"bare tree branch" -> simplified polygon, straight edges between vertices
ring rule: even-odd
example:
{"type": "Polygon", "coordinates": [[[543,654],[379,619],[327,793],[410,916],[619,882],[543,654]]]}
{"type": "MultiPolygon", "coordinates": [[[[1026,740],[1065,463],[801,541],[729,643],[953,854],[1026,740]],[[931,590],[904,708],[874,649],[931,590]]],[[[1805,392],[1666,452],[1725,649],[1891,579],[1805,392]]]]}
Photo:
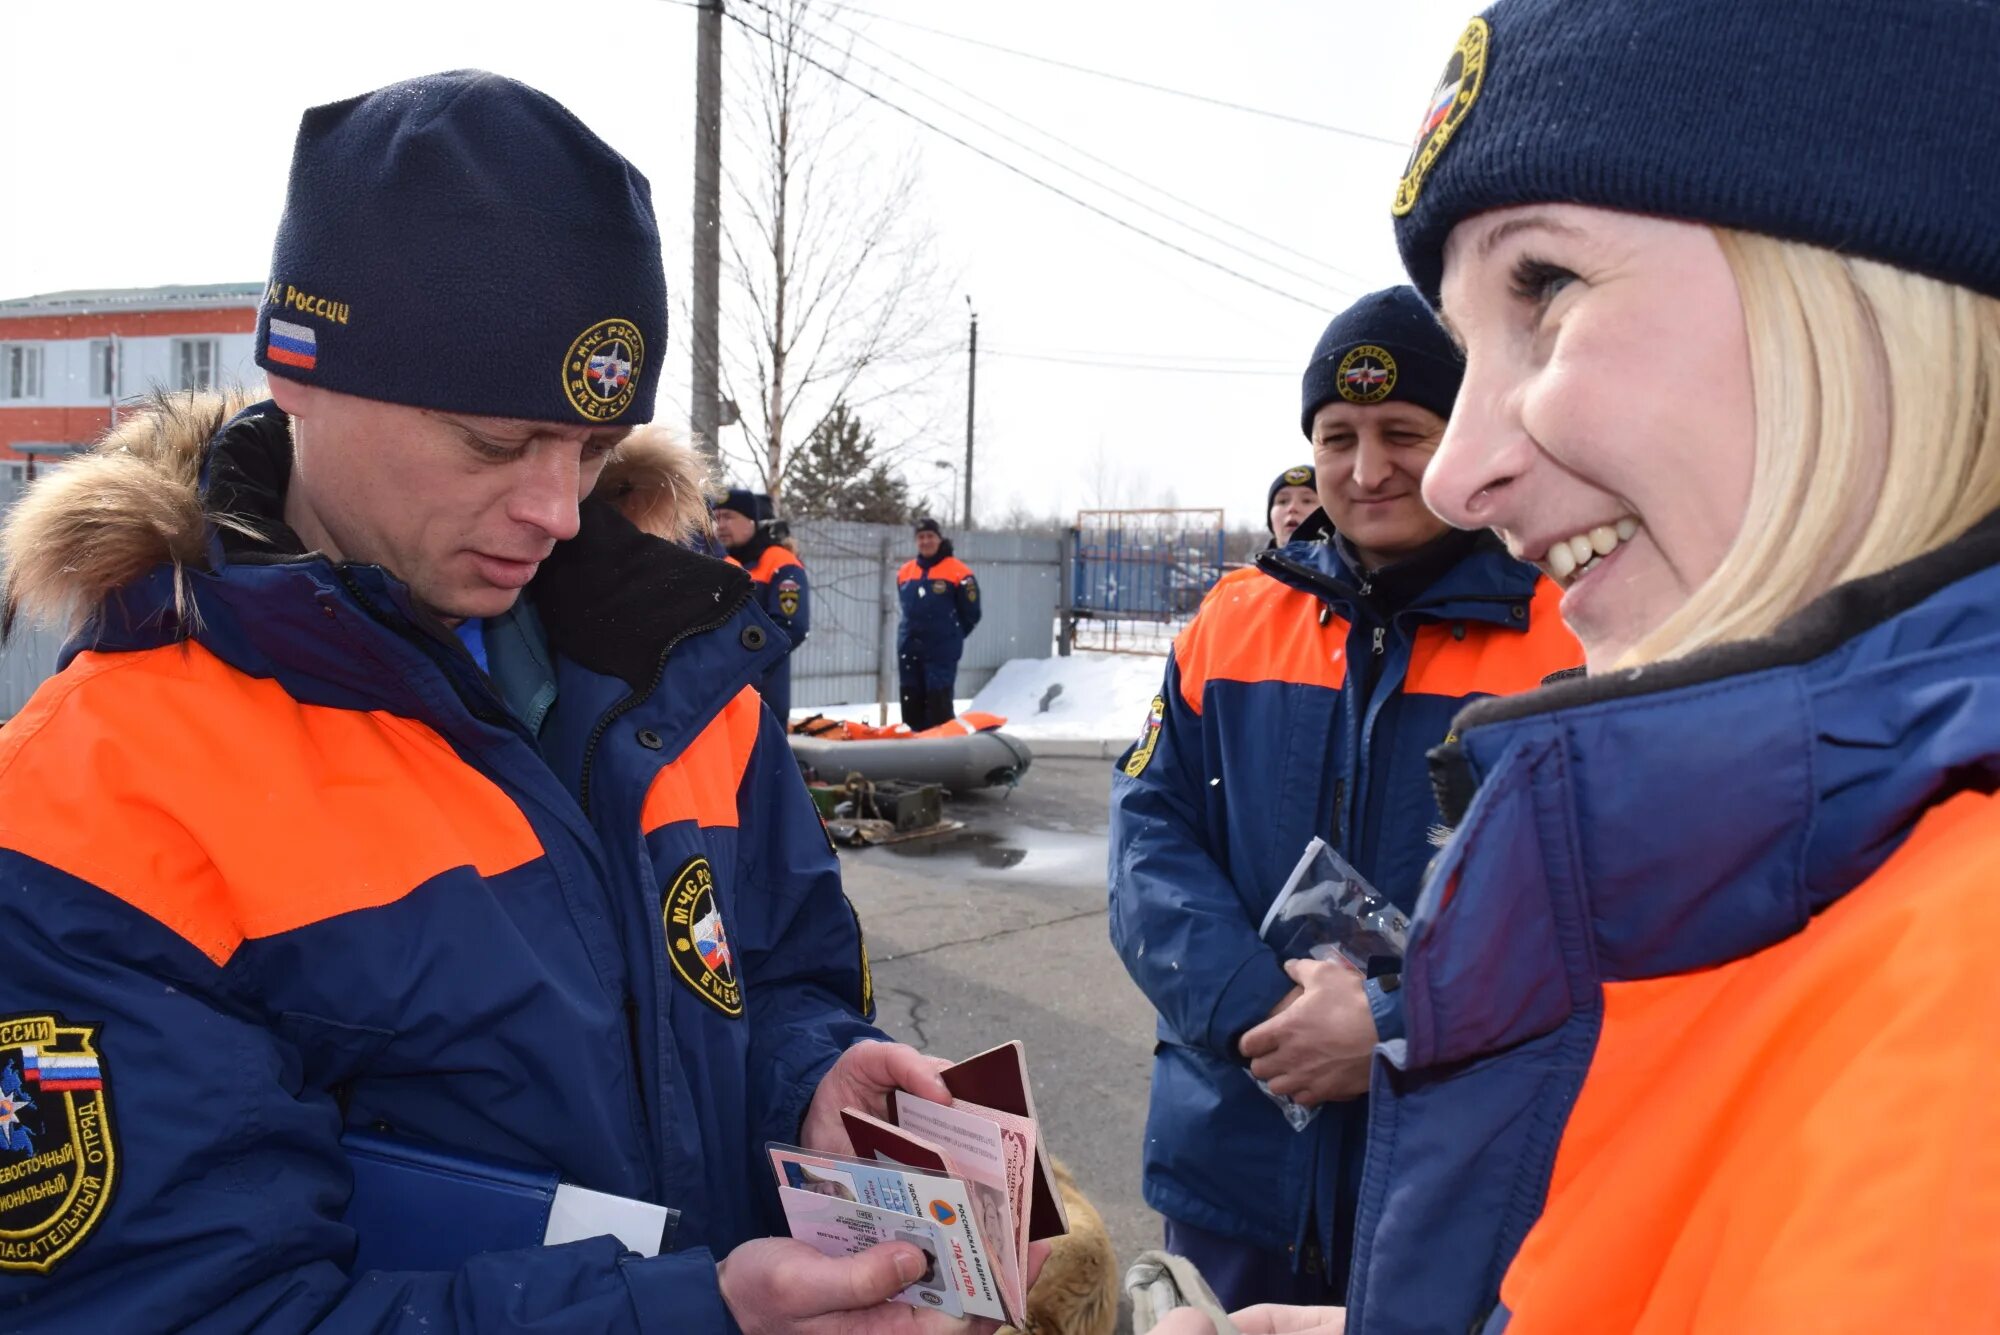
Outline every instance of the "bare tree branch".
{"type": "Polygon", "coordinates": [[[918,215],[920,170],[913,152],[885,163],[869,150],[868,110],[850,88],[812,64],[845,70],[847,47],[827,41],[814,18],[814,0],[771,0],[741,12],[746,41],[740,44],[725,123],[743,159],[725,171],[727,202],[722,228],[728,280],[722,380],[742,416],[745,439],[724,450],[731,463],[747,465],[780,504],[801,448],[831,417],[838,402],[875,406],[870,419],[880,424],[879,458],[898,461],[936,450],[939,418],[928,388],[956,349],[943,328],[945,282],[936,262],[934,237],[918,215]]]}

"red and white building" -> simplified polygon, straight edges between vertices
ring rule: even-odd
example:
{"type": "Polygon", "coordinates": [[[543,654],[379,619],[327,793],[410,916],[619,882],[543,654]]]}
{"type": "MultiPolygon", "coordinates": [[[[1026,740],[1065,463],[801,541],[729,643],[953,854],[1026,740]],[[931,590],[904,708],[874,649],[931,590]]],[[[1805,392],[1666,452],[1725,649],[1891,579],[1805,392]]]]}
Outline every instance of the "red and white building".
{"type": "Polygon", "coordinates": [[[110,426],[119,407],[155,391],[261,385],[265,377],[254,361],[254,340],[262,283],[62,292],[0,301],[0,476],[32,476],[36,462],[51,462],[90,444],[110,426]]]}

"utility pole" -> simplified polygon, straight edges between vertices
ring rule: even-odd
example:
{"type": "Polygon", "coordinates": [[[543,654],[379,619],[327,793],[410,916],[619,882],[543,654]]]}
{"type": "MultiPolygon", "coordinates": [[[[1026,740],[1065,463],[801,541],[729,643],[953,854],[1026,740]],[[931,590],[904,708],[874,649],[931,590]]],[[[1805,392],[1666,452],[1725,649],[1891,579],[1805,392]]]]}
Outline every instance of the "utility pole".
{"type": "Polygon", "coordinates": [[[693,269],[691,285],[692,339],[692,386],[691,425],[699,447],[712,462],[720,456],[717,435],[720,414],[719,357],[721,87],[722,0],[702,0],[699,5],[693,207],[693,269]]]}
{"type": "Polygon", "coordinates": [[[974,452],[974,415],[976,396],[977,342],[978,322],[976,311],[971,309],[971,300],[968,294],[966,300],[970,314],[967,411],[963,511],[960,527],[969,529],[972,525],[974,452]]]}

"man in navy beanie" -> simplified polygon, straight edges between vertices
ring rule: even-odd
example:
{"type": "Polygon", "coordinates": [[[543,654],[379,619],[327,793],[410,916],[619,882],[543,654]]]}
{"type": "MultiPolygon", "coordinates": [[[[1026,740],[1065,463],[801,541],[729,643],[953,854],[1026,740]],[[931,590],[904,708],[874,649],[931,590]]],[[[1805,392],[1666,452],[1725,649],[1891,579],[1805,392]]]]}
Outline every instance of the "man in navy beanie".
{"type": "Polygon", "coordinates": [[[1196,1263],[1225,1306],[1340,1303],[1356,1241],[1370,1058],[1378,1041],[1403,1035],[1402,999],[1393,974],[1367,979],[1340,961],[1283,959],[1260,939],[1260,925],[1312,838],[1324,838],[1404,913],[1413,911],[1437,818],[1426,759],[1469,698],[1515,692],[1581,663],[1581,651],[1554,609],[1559,592],[1487,534],[1454,532],[1425,508],[1418,489],[1458,392],[1464,364],[1415,290],[1401,286],[1364,297],[1328,324],[1303,374],[1300,424],[1312,448],[1311,477],[1321,506],[1291,537],[1218,586],[1172,650],[1163,687],[1113,780],[1110,873],[1111,933],[1130,973],[1160,1014],[1144,1163],[1145,1199],[1166,1218],[1166,1248],[1196,1263]],[[1296,1127],[1256,1081],[1312,1119],[1296,1127]]]}
{"type": "Polygon", "coordinates": [[[464,70],[416,79],[304,113],[257,334],[270,402],[190,395],[156,403],[20,502],[7,541],[37,560],[9,570],[6,610],[67,620],[76,637],[67,665],[9,727],[5,780],[35,810],[0,831],[10,885],[0,933],[14,947],[0,997],[0,1164],[0,1305],[10,1329],[730,1332],[917,1330],[911,1308],[882,1305],[926,1269],[921,1250],[899,1242],[836,1261],[786,1237],[764,1149],[770,1140],[844,1152],[843,1107],[884,1112],[892,1088],[949,1103],[931,1062],[876,1030],[867,953],[818,817],[755,682],[789,650],[740,569],[640,531],[592,488],[629,429],[651,418],[669,331],[658,230],[646,178],[552,98],[509,79],[464,70]]]}

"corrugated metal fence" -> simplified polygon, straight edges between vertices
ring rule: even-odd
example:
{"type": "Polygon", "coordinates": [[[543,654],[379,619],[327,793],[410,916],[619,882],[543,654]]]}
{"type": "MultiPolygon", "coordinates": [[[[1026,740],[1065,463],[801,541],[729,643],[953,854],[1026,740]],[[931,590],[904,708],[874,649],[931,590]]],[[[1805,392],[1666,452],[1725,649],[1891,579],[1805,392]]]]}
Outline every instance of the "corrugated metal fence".
{"type": "MultiPolygon", "coordinates": [[[[912,533],[904,526],[802,520],[792,526],[792,543],[807,568],[813,597],[811,634],[791,663],[794,707],[899,699],[895,647],[899,610],[895,577],[900,566],[915,555],[912,533]]],[[[956,687],[961,698],[974,694],[1004,662],[1014,658],[1045,658],[1053,654],[1063,563],[1059,537],[1016,533],[969,532],[952,535],[956,555],[973,570],[979,582],[983,619],[967,640],[956,687]]]]}

